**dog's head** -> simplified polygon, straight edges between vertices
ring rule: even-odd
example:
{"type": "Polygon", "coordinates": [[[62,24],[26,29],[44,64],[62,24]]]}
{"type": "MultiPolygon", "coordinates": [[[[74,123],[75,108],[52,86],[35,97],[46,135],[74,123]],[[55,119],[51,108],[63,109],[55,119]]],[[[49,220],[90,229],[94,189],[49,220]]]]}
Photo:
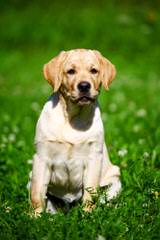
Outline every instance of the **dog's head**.
{"type": "Polygon", "coordinates": [[[98,95],[101,84],[103,85],[106,90],[108,90],[109,86],[114,78],[116,73],[114,65],[97,51],[93,50],[79,49],[75,49],[77,50],[63,51],[61,53],[46,64],[45,64],[43,69],[44,75],[53,88],[54,92],[59,90],[65,95],[63,96],[69,97],[71,101],[75,102],[80,105],[89,104],[94,101],[98,95]]]}

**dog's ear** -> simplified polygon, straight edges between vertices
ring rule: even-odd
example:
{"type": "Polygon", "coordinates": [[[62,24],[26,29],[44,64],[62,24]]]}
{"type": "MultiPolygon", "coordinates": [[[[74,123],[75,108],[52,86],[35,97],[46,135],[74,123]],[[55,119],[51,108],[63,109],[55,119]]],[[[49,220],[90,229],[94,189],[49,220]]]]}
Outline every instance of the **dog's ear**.
{"type": "Polygon", "coordinates": [[[96,55],[100,63],[100,75],[102,84],[107,91],[109,88],[109,86],[115,77],[116,73],[116,70],[114,65],[107,59],[100,54],[100,52],[96,51],[93,52],[96,54],[96,55]]]}
{"type": "Polygon", "coordinates": [[[64,51],[62,51],[59,55],[55,57],[46,64],[44,65],[43,69],[43,73],[45,78],[53,88],[54,92],[58,91],[59,88],[61,84],[63,75],[62,77],[63,70],[62,68],[63,62],[66,56],[66,52],[64,51]]]}

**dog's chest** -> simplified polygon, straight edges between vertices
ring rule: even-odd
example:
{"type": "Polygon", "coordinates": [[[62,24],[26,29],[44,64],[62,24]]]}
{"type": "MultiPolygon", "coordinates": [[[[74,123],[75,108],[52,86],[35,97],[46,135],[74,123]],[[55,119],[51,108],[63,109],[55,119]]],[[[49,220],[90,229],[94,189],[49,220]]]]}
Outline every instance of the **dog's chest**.
{"type": "Polygon", "coordinates": [[[86,163],[86,158],[87,160],[90,156],[90,150],[89,143],[72,144],[68,143],[57,142],[53,142],[52,144],[51,142],[49,149],[48,148],[50,159],[50,164],[52,172],[52,181],[55,182],[60,185],[65,185],[67,181],[68,183],[69,181],[70,186],[75,187],[72,185],[79,185],[81,180],[82,176],[83,169],[86,163]]]}
{"type": "MultiPolygon", "coordinates": [[[[88,129],[82,129],[80,130],[78,125],[81,121],[79,118],[75,127],[68,123],[65,118],[62,106],[59,104],[54,108],[52,110],[52,102],[47,102],[42,112],[37,124],[36,134],[35,138],[35,142],[50,141],[65,142],[73,144],[77,144],[82,143],[89,141],[94,141],[98,135],[103,133],[103,127],[100,115],[100,112],[98,106],[95,110],[93,120],[88,129]]],[[[88,119],[84,119],[84,123],[87,122],[88,119]]]]}
{"type": "Polygon", "coordinates": [[[58,197],[69,200],[70,201],[74,200],[80,197],[81,197],[82,188],[83,182],[83,176],[84,170],[87,160],[90,156],[90,151],[89,144],[85,143],[78,144],[74,145],[69,143],[52,142],[50,146],[49,153],[50,156],[51,178],[50,184],[49,191],[58,197]]]}

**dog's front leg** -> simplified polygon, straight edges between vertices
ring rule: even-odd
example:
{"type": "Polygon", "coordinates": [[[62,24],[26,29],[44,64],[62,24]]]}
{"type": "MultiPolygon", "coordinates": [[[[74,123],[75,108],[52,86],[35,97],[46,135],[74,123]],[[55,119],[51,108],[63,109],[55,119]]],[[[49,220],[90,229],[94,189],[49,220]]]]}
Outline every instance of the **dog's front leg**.
{"type": "Polygon", "coordinates": [[[97,187],[99,186],[101,170],[102,165],[103,151],[103,146],[99,146],[101,145],[94,143],[92,144],[91,153],[87,161],[86,161],[83,179],[84,194],[83,195],[83,203],[85,207],[84,208],[85,211],[91,211],[94,206],[92,200],[92,194],[95,194],[96,192],[97,187]]]}
{"type": "Polygon", "coordinates": [[[49,166],[47,162],[47,160],[43,159],[36,154],[34,155],[33,164],[32,176],[31,187],[31,201],[35,212],[35,216],[38,216],[43,210],[45,206],[45,200],[48,184],[50,180],[50,171],[49,166]]]}

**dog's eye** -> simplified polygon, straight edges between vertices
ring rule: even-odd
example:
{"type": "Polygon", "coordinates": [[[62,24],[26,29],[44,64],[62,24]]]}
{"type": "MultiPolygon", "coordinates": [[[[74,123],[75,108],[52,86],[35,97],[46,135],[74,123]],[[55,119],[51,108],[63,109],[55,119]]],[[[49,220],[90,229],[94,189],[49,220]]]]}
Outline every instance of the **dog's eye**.
{"type": "Polygon", "coordinates": [[[67,72],[67,74],[68,74],[72,75],[76,73],[77,72],[73,69],[69,69],[67,72]]]}
{"type": "Polygon", "coordinates": [[[89,71],[93,74],[97,74],[98,72],[99,71],[95,68],[93,68],[89,71]]]}

